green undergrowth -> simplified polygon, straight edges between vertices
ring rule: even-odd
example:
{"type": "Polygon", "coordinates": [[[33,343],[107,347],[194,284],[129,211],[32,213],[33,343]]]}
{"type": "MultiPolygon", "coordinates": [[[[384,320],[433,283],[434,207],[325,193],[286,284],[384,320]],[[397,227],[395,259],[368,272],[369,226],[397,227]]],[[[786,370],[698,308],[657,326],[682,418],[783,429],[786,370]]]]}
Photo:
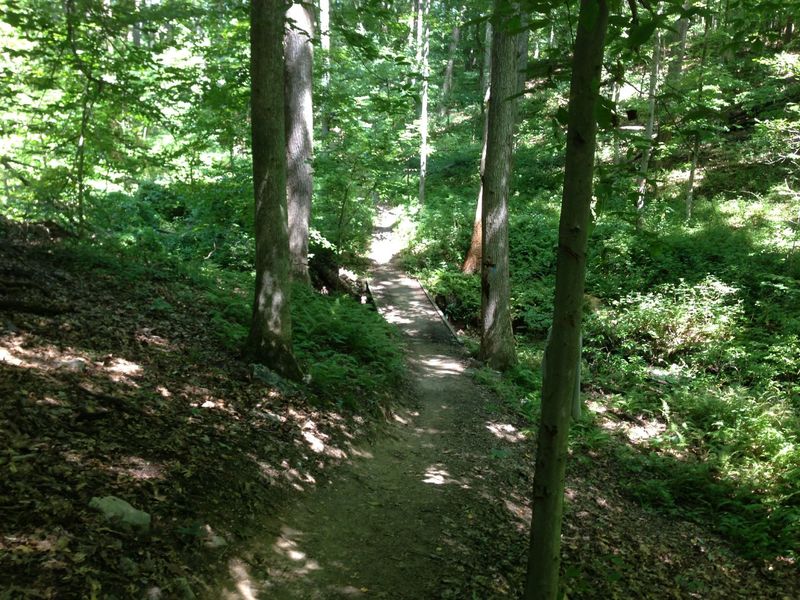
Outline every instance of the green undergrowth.
{"type": "MultiPolygon", "coordinates": [[[[658,199],[649,198],[642,228],[637,230],[626,193],[604,198],[593,206],[594,219],[587,260],[582,390],[587,407],[573,429],[572,447],[578,455],[600,450],[615,468],[622,490],[646,508],[698,521],[728,536],[742,555],[765,559],[800,556],[800,311],[800,229],[797,224],[798,198],[786,178],[786,165],[777,162],[769,168],[757,158],[766,152],[765,136],[779,134],[762,128],[736,146],[719,147],[705,166],[691,222],[685,222],[683,186],[671,184],[671,166],[655,176],[660,186],[658,199]],[[747,165],[759,164],[758,177],[747,165]]],[[[541,388],[540,360],[552,313],[560,190],[554,175],[562,145],[536,141],[535,149],[522,143],[515,162],[515,189],[509,201],[511,310],[520,364],[502,376],[487,369],[476,369],[474,377],[492,388],[508,406],[529,418],[535,431],[541,388]]],[[[455,186],[448,173],[431,175],[428,199],[417,220],[415,238],[405,255],[405,265],[421,280],[448,317],[468,335],[475,335],[480,316],[480,277],[459,272],[469,241],[478,182],[466,164],[460,177],[470,185],[455,186]]]]}
{"type": "MultiPolygon", "coordinates": [[[[330,404],[358,412],[374,412],[377,403],[393,398],[404,376],[404,362],[399,335],[373,308],[345,295],[323,295],[304,285],[294,285],[292,295],[293,343],[301,368],[311,377],[306,389],[320,404],[330,404]]],[[[129,281],[134,291],[141,280],[162,282],[162,295],[148,300],[149,310],[167,316],[188,305],[205,304],[208,311],[208,324],[219,341],[232,355],[238,355],[245,341],[251,320],[253,277],[251,273],[224,269],[210,261],[196,262],[179,261],[161,252],[142,253],[108,239],[100,248],[75,243],[72,248],[76,261],[93,272],[108,272],[129,281]]]]}

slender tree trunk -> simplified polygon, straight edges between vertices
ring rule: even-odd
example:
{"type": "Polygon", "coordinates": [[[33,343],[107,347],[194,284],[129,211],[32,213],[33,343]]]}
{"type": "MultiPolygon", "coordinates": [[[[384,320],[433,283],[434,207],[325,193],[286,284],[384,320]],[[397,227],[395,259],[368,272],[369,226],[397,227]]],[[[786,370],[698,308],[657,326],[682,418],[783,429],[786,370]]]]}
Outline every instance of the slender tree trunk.
{"type": "MultiPolygon", "coordinates": [[[[694,132],[691,154],[691,162],[689,178],[687,183],[686,200],[686,216],[687,220],[691,220],[693,211],[694,191],[695,181],[700,149],[700,133],[697,131],[694,132]]],[[[699,67],[700,71],[698,79],[697,90],[697,103],[702,106],[703,102],[703,98],[705,71],[705,66],[708,48],[708,35],[710,27],[710,20],[706,18],[703,37],[703,45],[699,67]]]]}
{"type": "MultiPolygon", "coordinates": [[[[480,178],[479,192],[477,198],[476,208],[470,245],[461,269],[464,274],[474,274],[479,271],[482,259],[482,240],[483,236],[482,227],[482,205],[484,186],[484,177],[486,165],[486,158],[488,134],[488,115],[485,115],[483,121],[483,128],[482,147],[479,170],[480,178]]],[[[487,89],[483,103],[488,105],[489,101],[489,89],[487,89]]]]}
{"type": "Polygon", "coordinates": [[[460,28],[457,24],[452,30],[451,39],[448,49],[448,57],[445,69],[440,101],[439,110],[440,116],[444,116],[449,113],[449,103],[453,85],[453,73],[456,54],[460,38],[460,28]]]}
{"type": "MultiPolygon", "coordinates": [[[[526,28],[516,36],[517,65],[518,80],[517,81],[517,93],[520,94],[524,92],[527,79],[527,72],[530,34],[530,30],[526,28]]],[[[526,15],[521,15],[522,26],[527,26],[527,20],[526,15]]]]}
{"type": "Polygon", "coordinates": [[[524,595],[525,600],[555,600],[559,592],[560,545],[568,435],[575,392],[579,376],[581,331],[587,243],[590,215],[596,135],[595,110],[598,98],[605,36],[608,20],[608,6],[606,0],[581,0],[571,79],[564,184],[559,231],[553,325],[545,354],[542,405],[533,493],[533,516],[527,577],[524,595]]]}
{"type": "MultiPolygon", "coordinates": [[[[615,111],[618,111],[621,90],[624,80],[624,68],[619,60],[614,66],[613,70],[612,95],[615,111]]],[[[618,165],[621,159],[620,152],[620,146],[619,123],[614,125],[613,136],[613,164],[618,165]]]]}
{"type": "MultiPolygon", "coordinates": [[[[480,88],[482,96],[485,98],[490,84],[491,72],[491,57],[493,32],[491,23],[487,21],[485,28],[484,43],[484,51],[481,69],[480,88]]],[[[482,103],[481,110],[484,110],[484,105],[482,103]]]]}
{"type": "MultiPolygon", "coordinates": [[[[675,43],[671,50],[671,56],[667,72],[667,82],[670,83],[676,82],[682,73],[684,60],[686,51],[687,35],[691,20],[687,17],[680,17],[677,21],[675,27],[676,30],[675,43]]],[[[683,9],[687,10],[692,6],[693,0],[686,0],[683,5],[683,9]]]]}
{"type": "Polygon", "coordinates": [[[322,53],[323,63],[322,84],[325,88],[329,87],[330,81],[330,53],[331,49],[330,32],[330,0],[319,0],[319,16],[320,38],[320,46],[322,53]]]}
{"type": "Polygon", "coordinates": [[[91,112],[91,106],[88,93],[89,87],[89,83],[87,80],[86,91],[83,101],[82,112],[76,154],[77,203],[78,207],[79,231],[82,233],[85,229],[85,167],[86,145],[86,138],[88,130],[89,117],[91,112]]]}
{"type": "MultiPolygon", "coordinates": [[[[319,0],[319,29],[320,47],[322,54],[322,59],[323,71],[321,79],[322,87],[326,92],[330,90],[331,76],[330,69],[331,53],[330,22],[330,0],[319,0]]],[[[326,106],[323,106],[321,111],[321,124],[320,126],[322,137],[326,137],[330,128],[330,114],[326,106]]]]}
{"type": "MultiPolygon", "coordinates": [[[[131,40],[135,48],[141,47],[141,24],[138,20],[134,22],[131,28],[131,40]]],[[[134,12],[138,15],[141,7],[144,3],[139,0],[134,0],[134,12]]]]}
{"type": "Polygon", "coordinates": [[[428,60],[430,31],[428,18],[430,7],[430,0],[420,0],[420,9],[418,13],[418,25],[419,29],[418,40],[422,44],[418,51],[421,66],[422,84],[420,118],[420,147],[419,198],[420,205],[425,204],[425,187],[427,171],[428,145],[428,128],[429,124],[428,113],[429,87],[429,64],[428,60]]]}
{"type": "Polygon", "coordinates": [[[282,375],[292,378],[301,378],[301,372],[292,352],[292,331],[290,309],[290,294],[291,288],[286,190],[286,170],[284,112],[284,65],[283,48],[285,5],[282,0],[251,0],[250,18],[251,66],[251,117],[255,215],[256,261],[256,283],[251,327],[245,353],[251,360],[264,364],[282,375]]]}
{"type": "Polygon", "coordinates": [[[479,272],[482,258],[482,241],[483,237],[482,224],[484,185],[484,180],[488,134],[488,107],[490,99],[491,55],[492,49],[491,45],[492,31],[491,23],[487,21],[485,31],[485,42],[483,60],[481,64],[481,75],[480,82],[482,95],[481,110],[481,120],[483,124],[481,157],[479,170],[480,182],[472,234],[469,248],[462,266],[462,272],[466,274],[473,274],[479,272]]]}
{"type": "MultiPolygon", "coordinates": [[[[510,311],[509,246],[508,237],[508,198],[510,183],[517,101],[514,97],[518,89],[517,56],[517,37],[508,31],[509,23],[507,17],[499,24],[492,41],[492,60],[485,170],[483,177],[482,222],[481,299],[481,337],[480,358],[494,369],[504,370],[516,363],[516,359],[510,311]]],[[[495,0],[495,12],[498,13],[502,0],[495,0]]]]}
{"type": "Polygon", "coordinates": [[[686,217],[687,221],[691,221],[693,209],[694,189],[698,160],[700,141],[700,137],[698,133],[695,133],[693,137],[690,172],[687,184],[686,201],[686,217]]]}
{"type": "Polygon", "coordinates": [[[648,118],[645,130],[645,138],[647,143],[643,151],[638,182],[638,191],[635,208],[637,214],[636,218],[637,228],[641,228],[643,223],[646,194],[650,160],[654,144],[653,136],[655,127],[656,99],[658,91],[658,81],[660,66],[661,42],[660,36],[656,32],[654,42],[654,47],[650,72],[648,92],[648,118]]]}
{"type": "Polygon", "coordinates": [[[285,77],[285,115],[289,244],[292,276],[299,281],[310,282],[308,271],[308,247],[313,185],[312,178],[313,125],[312,84],[314,16],[310,8],[301,4],[292,4],[285,15],[294,25],[286,28],[284,37],[285,77]]]}

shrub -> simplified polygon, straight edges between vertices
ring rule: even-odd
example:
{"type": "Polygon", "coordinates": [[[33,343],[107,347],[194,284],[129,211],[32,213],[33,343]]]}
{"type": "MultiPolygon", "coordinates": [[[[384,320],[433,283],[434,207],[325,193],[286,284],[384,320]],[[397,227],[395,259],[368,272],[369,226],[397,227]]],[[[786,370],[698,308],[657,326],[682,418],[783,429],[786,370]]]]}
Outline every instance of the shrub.
{"type": "Polygon", "coordinates": [[[712,276],[708,276],[697,284],[691,285],[683,281],[677,284],[662,284],[649,293],[635,292],[610,303],[609,307],[599,311],[595,323],[612,348],[618,348],[627,354],[639,354],[654,362],[665,362],[674,359],[677,355],[695,352],[715,343],[727,341],[732,338],[741,315],[741,306],[737,298],[737,289],[712,276]]]}

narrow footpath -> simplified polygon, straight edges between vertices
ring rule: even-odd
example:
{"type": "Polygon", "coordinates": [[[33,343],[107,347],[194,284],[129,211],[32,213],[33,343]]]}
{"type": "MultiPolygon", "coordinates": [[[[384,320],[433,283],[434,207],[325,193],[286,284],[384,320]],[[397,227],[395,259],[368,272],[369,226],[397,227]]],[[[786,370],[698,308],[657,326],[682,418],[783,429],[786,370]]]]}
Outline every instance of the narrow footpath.
{"type": "Polygon", "coordinates": [[[463,352],[416,280],[407,276],[392,262],[394,214],[383,212],[371,251],[374,263],[370,285],[380,312],[406,334],[410,384],[418,405],[393,416],[395,422],[371,446],[360,449],[348,464],[332,474],[332,480],[301,496],[275,520],[275,537],[264,557],[264,572],[256,573],[251,564],[231,563],[236,589],[229,589],[227,598],[313,599],[360,598],[420,599],[446,597],[449,583],[456,583],[461,569],[454,565],[452,555],[470,552],[460,534],[482,512],[474,506],[492,498],[491,470],[486,463],[499,448],[521,441],[512,426],[495,424],[487,412],[486,391],[472,382],[463,352]]]}

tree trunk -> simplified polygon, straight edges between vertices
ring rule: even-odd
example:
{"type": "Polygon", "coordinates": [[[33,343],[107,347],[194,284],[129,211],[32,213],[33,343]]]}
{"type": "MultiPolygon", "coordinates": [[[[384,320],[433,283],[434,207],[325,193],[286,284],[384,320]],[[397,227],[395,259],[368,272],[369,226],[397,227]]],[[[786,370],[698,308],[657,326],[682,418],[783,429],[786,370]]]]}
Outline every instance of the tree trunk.
{"type": "MultiPolygon", "coordinates": [[[[323,90],[329,91],[331,79],[330,70],[330,57],[331,49],[330,26],[330,0],[319,0],[319,12],[320,46],[322,54],[323,73],[321,78],[323,90]]],[[[326,106],[323,106],[321,112],[321,132],[323,137],[327,136],[330,128],[330,114],[326,106]]]]}
{"type": "Polygon", "coordinates": [[[445,69],[440,101],[439,112],[440,116],[444,116],[449,113],[449,101],[453,86],[453,74],[455,58],[460,38],[460,28],[457,24],[452,31],[451,39],[448,50],[448,57],[445,69]]]}
{"type": "Polygon", "coordinates": [[[312,195],[313,108],[312,103],[312,82],[314,19],[311,9],[301,4],[293,4],[288,9],[286,15],[294,24],[286,28],[284,36],[285,78],[285,116],[289,244],[292,277],[303,282],[310,282],[308,271],[308,248],[312,195]]]}
{"type": "MultiPolygon", "coordinates": [[[[479,190],[477,198],[476,209],[473,225],[473,229],[469,248],[461,268],[462,272],[466,274],[474,274],[479,271],[482,259],[482,205],[484,185],[484,178],[486,163],[486,156],[488,133],[488,115],[484,115],[483,125],[482,147],[479,170],[480,180],[479,190]]],[[[489,102],[489,91],[487,88],[484,102],[487,106],[489,102]]]]}
{"type": "Polygon", "coordinates": [[[481,120],[483,124],[481,157],[479,171],[480,181],[470,246],[461,269],[464,274],[473,274],[479,272],[482,258],[482,205],[484,190],[484,178],[486,162],[486,156],[488,133],[488,108],[490,97],[491,57],[492,47],[491,49],[492,31],[491,23],[487,21],[485,31],[485,43],[483,60],[481,64],[480,83],[482,96],[481,109],[481,120]]]}
{"type": "MultiPolygon", "coordinates": [[[[137,20],[138,21],[134,22],[131,28],[131,40],[134,47],[139,48],[141,47],[141,22],[137,20]]],[[[134,11],[137,16],[140,12],[141,5],[140,0],[134,0],[134,11]]]]}
{"type": "MultiPolygon", "coordinates": [[[[530,30],[526,27],[523,31],[517,34],[516,48],[517,54],[517,71],[518,75],[517,88],[517,93],[521,94],[525,91],[525,87],[527,79],[527,73],[529,46],[530,30]]],[[[524,28],[527,24],[526,15],[522,15],[522,25],[524,28]]]]}
{"type": "Polygon", "coordinates": [[[290,275],[286,181],[284,113],[284,70],[283,43],[285,4],[280,0],[251,0],[250,14],[251,70],[251,121],[255,212],[256,264],[256,283],[251,328],[245,351],[250,360],[264,364],[282,375],[292,378],[301,378],[301,372],[292,352],[292,334],[290,308],[290,275]]]}
{"type": "MultiPolygon", "coordinates": [[[[674,83],[680,76],[682,72],[686,49],[687,35],[691,20],[687,17],[680,17],[677,21],[675,27],[676,30],[675,43],[671,50],[672,54],[667,71],[667,83],[674,83]]],[[[686,0],[683,5],[683,10],[687,10],[692,7],[693,0],[686,0]]]]}
{"type": "MultiPolygon", "coordinates": [[[[514,97],[518,88],[517,57],[517,37],[508,31],[508,18],[504,18],[494,33],[491,53],[492,59],[485,170],[483,177],[482,222],[481,299],[481,337],[480,358],[494,369],[504,370],[515,364],[516,360],[510,310],[509,251],[508,238],[508,203],[517,101],[514,97]]],[[[499,13],[500,0],[495,0],[495,12],[499,13]]]]}
{"type": "MultiPolygon", "coordinates": [[[[481,63],[480,82],[480,89],[482,97],[486,97],[487,90],[489,89],[491,74],[491,65],[492,61],[491,57],[492,47],[492,27],[491,22],[487,21],[485,28],[483,62],[481,63]]],[[[480,109],[484,110],[484,105],[482,104],[480,109]]]]}
{"type": "Polygon", "coordinates": [[[420,147],[419,198],[420,205],[425,204],[425,188],[427,169],[428,145],[428,124],[429,74],[429,46],[430,30],[428,17],[430,8],[430,0],[420,0],[420,8],[418,12],[418,43],[421,42],[421,46],[418,51],[421,67],[422,84],[420,118],[420,147]]]}
{"type": "Polygon", "coordinates": [[[581,0],[572,71],[570,94],[564,184],[559,231],[553,325],[545,354],[542,405],[533,493],[533,515],[527,577],[524,595],[525,600],[554,600],[559,594],[560,548],[564,485],[569,427],[576,387],[579,383],[580,347],[587,246],[596,141],[595,110],[599,93],[604,42],[608,19],[608,6],[606,0],[581,0]]]}
{"type": "Polygon", "coordinates": [[[643,214],[645,203],[649,165],[654,143],[653,136],[655,124],[656,102],[656,97],[658,90],[658,80],[660,65],[661,41],[658,32],[655,33],[654,46],[648,89],[648,118],[645,131],[645,137],[647,144],[644,149],[640,167],[640,171],[638,183],[638,193],[636,201],[636,224],[638,229],[643,226],[643,214]]]}
{"type": "MultiPolygon", "coordinates": [[[[690,172],[687,184],[686,199],[686,216],[688,222],[692,217],[694,198],[694,189],[700,149],[700,133],[695,130],[691,151],[691,161],[690,172]]],[[[703,106],[703,101],[705,66],[708,50],[708,35],[710,27],[710,20],[706,18],[703,37],[703,44],[699,68],[700,70],[697,87],[697,104],[703,106]]]]}

